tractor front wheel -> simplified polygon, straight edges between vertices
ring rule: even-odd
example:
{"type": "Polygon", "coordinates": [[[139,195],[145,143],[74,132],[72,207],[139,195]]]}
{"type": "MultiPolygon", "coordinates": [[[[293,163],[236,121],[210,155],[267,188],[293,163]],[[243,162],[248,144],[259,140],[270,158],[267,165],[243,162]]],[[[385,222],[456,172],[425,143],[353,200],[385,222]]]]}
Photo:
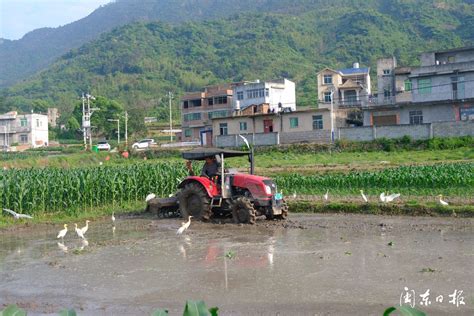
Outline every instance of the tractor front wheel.
{"type": "Polygon", "coordinates": [[[210,199],[207,193],[201,185],[197,183],[189,183],[178,193],[179,206],[182,218],[186,219],[190,216],[197,220],[209,220],[212,214],[211,209],[210,199]]]}
{"type": "Polygon", "coordinates": [[[281,215],[277,215],[276,217],[277,219],[286,220],[288,216],[288,211],[289,209],[287,204],[284,200],[282,207],[281,205],[281,211],[282,211],[281,215]]]}
{"type": "Polygon", "coordinates": [[[232,214],[234,222],[236,223],[255,224],[256,220],[256,211],[251,202],[248,198],[244,197],[239,197],[233,202],[232,209],[232,214]]]}

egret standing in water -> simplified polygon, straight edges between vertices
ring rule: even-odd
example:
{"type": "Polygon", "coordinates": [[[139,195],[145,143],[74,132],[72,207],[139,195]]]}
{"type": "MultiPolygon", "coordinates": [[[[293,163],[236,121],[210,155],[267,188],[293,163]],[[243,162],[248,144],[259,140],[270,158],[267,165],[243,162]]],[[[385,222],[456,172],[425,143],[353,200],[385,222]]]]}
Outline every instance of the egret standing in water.
{"type": "Polygon", "coordinates": [[[186,230],[187,230],[191,223],[191,218],[194,216],[189,216],[187,222],[183,222],[181,227],[177,230],[176,234],[179,235],[180,235],[186,230]]]}
{"type": "Polygon", "coordinates": [[[364,190],[360,190],[360,193],[363,199],[367,204],[368,202],[368,200],[366,196],[363,191],[364,190]]]}
{"type": "Polygon", "coordinates": [[[60,231],[59,232],[57,236],[57,238],[59,238],[64,239],[65,235],[66,235],[68,230],[67,227],[69,225],[65,224],[64,225],[64,229],[63,229],[60,231]]]}
{"type": "Polygon", "coordinates": [[[84,240],[85,238],[81,229],[79,229],[77,223],[73,224],[75,225],[75,229],[76,233],[80,238],[84,240]]]}
{"type": "Polygon", "coordinates": [[[89,226],[88,228],[88,225],[90,221],[88,220],[86,220],[86,225],[79,230],[81,230],[83,235],[85,235],[85,234],[88,230],[89,226]]]}
{"type": "Polygon", "coordinates": [[[449,203],[443,200],[442,199],[443,195],[439,194],[441,195],[438,195],[439,199],[439,203],[444,206],[448,206],[449,204],[449,203]]]}
{"type": "Polygon", "coordinates": [[[324,195],[324,200],[327,201],[328,201],[329,195],[329,190],[327,190],[327,191],[324,195]]]}
{"type": "Polygon", "coordinates": [[[115,223],[115,221],[116,219],[114,215],[114,213],[113,211],[111,218],[111,219],[113,223],[114,225],[115,223]]]}

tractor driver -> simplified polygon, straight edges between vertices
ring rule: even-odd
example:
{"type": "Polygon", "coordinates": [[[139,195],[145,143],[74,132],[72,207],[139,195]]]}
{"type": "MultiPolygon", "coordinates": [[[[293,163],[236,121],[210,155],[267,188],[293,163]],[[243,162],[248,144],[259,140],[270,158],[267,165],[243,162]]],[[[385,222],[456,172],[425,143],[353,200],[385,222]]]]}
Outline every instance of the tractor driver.
{"type": "MultiPolygon", "coordinates": [[[[205,159],[205,163],[202,169],[201,174],[200,176],[210,178],[208,179],[213,179],[217,176],[219,175],[219,165],[215,157],[206,157],[205,159]]],[[[189,171],[189,175],[193,176],[195,175],[193,170],[192,169],[192,162],[188,160],[186,163],[186,166],[189,171]]]]}

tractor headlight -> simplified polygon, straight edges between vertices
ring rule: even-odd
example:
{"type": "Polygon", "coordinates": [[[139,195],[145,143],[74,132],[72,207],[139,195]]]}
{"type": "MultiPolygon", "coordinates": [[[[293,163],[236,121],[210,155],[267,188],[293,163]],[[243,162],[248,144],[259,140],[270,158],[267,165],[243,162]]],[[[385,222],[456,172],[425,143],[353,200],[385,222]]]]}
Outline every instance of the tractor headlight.
{"type": "Polygon", "coordinates": [[[265,190],[266,194],[271,195],[272,194],[272,190],[270,186],[266,185],[265,186],[265,190]]]}

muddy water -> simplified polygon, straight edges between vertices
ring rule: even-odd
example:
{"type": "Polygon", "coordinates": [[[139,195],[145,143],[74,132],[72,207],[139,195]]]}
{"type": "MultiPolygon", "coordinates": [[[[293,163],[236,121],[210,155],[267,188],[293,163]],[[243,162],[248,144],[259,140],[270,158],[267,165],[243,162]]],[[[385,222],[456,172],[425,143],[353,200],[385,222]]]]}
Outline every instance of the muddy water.
{"type": "Polygon", "coordinates": [[[81,242],[71,230],[60,245],[55,237],[60,227],[44,226],[17,232],[0,232],[0,306],[15,303],[26,309],[30,315],[50,315],[64,308],[74,308],[82,315],[146,315],[156,308],[168,308],[171,315],[181,315],[186,299],[204,299],[209,306],[218,306],[222,315],[381,315],[385,308],[399,303],[405,287],[415,292],[416,306],[432,315],[474,315],[474,219],[323,215],[293,215],[288,224],[261,222],[253,226],[194,223],[183,236],[175,236],[181,220],[146,218],[118,218],[115,230],[109,222],[92,222],[87,235],[88,244],[81,242]],[[420,295],[430,289],[429,307],[422,306],[420,295]],[[463,290],[458,299],[459,306],[452,304],[449,296],[456,290],[463,290]],[[443,301],[439,303],[439,295],[443,295],[443,301]]]}

